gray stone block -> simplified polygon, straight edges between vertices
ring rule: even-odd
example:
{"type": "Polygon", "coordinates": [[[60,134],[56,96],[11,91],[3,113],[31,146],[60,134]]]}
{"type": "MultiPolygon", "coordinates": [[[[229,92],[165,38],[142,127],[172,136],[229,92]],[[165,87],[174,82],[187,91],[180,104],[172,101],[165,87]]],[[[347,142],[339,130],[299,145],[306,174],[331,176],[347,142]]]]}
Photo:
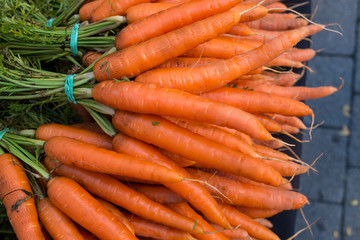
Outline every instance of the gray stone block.
{"type": "MultiPolygon", "coordinates": [[[[351,70],[353,66],[352,58],[344,57],[317,56],[316,58],[310,61],[309,65],[315,72],[307,75],[306,86],[312,87],[332,85],[337,87],[341,84],[340,77],[344,78],[344,85],[342,89],[332,95],[322,98],[309,100],[305,102],[314,110],[316,122],[326,121],[325,122],[324,126],[341,127],[348,124],[349,118],[344,115],[342,110],[345,105],[350,105],[351,87],[351,83],[353,75],[351,70]]],[[[307,124],[310,124],[311,120],[308,116],[304,119],[307,124]]]]}
{"type": "MultiPolygon", "coordinates": [[[[311,227],[313,232],[313,236],[311,236],[310,231],[306,230],[295,239],[302,240],[312,240],[310,239],[319,240],[327,240],[336,239],[340,240],[341,231],[341,227],[342,206],[337,204],[328,204],[315,202],[310,205],[303,208],[305,216],[309,224],[314,223],[311,227]]],[[[295,231],[298,231],[306,227],[305,221],[303,219],[300,213],[297,216],[295,227],[295,231]]]]}
{"type": "MultiPolygon", "coordinates": [[[[341,0],[331,1],[327,0],[329,1],[311,1],[313,10],[316,6],[318,2],[319,2],[318,9],[314,16],[313,21],[323,24],[337,23],[341,25],[342,29],[343,36],[340,36],[339,34],[327,31],[323,31],[317,34],[312,37],[313,41],[313,49],[324,49],[324,53],[352,55],[354,53],[356,37],[355,33],[356,27],[357,12],[358,0],[341,0]]],[[[339,30],[338,26],[330,26],[329,28],[335,29],[339,30]]]]}
{"type": "Polygon", "coordinates": [[[352,106],[352,114],[351,119],[352,117],[352,122],[350,130],[350,138],[349,157],[349,162],[351,166],[356,166],[360,167],[360,127],[359,123],[360,117],[360,95],[355,95],[354,100],[352,106]]]}
{"type": "Polygon", "coordinates": [[[349,169],[346,181],[347,185],[346,198],[345,196],[344,224],[343,231],[344,240],[358,240],[360,237],[360,222],[358,221],[360,218],[360,169],[349,169]]]}
{"type": "Polygon", "coordinates": [[[347,138],[340,135],[338,131],[331,129],[320,128],[313,131],[313,138],[310,143],[303,144],[302,149],[302,160],[308,163],[310,163],[323,152],[323,156],[315,163],[314,168],[319,171],[316,173],[311,172],[308,174],[304,174],[300,176],[300,192],[304,194],[308,197],[310,201],[323,201],[337,203],[342,203],[344,192],[344,183],[346,164],[346,154],[347,138]]]}

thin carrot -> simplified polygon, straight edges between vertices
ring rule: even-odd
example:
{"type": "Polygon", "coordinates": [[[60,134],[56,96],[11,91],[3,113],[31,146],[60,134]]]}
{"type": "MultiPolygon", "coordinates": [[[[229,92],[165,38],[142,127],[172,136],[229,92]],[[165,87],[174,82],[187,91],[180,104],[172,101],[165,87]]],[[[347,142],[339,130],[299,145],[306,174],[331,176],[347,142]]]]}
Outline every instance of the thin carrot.
{"type": "Polygon", "coordinates": [[[38,139],[46,141],[55,136],[62,136],[71,138],[97,146],[103,148],[110,150],[112,149],[112,138],[105,134],[98,133],[91,131],[60,124],[51,123],[49,124],[40,125],[36,130],[36,135],[34,136],[38,139]]]}
{"type": "Polygon", "coordinates": [[[269,116],[274,120],[280,123],[281,124],[286,124],[290,126],[296,127],[302,129],[307,129],[306,125],[303,122],[300,118],[296,117],[289,116],[285,116],[277,114],[266,114],[269,116]]]}
{"type": "Polygon", "coordinates": [[[162,166],[145,161],[126,155],[118,153],[73,139],[65,137],[53,137],[47,141],[44,146],[45,153],[51,158],[55,159],[65,164],[76,166],[92,171],[125,176],[134,177],[147,180],[163,182],[177,182],[183,179],[175,172],[162,166]]]}
{"type": "Polygon", "coordinates": [[[97,8],[101,5],[104,0],[95,0],[93,1],[92,1],[83,5],[79,10],[79,16],[81,21],[87,21],[89,20],[91,15],[96,9],[97,8]]]}
{"type": "Polygon", "coordinates": [[[90,65],[102,56],[102,54],[98,52],[88,51],[89,52],[85,52],[87,53],[83,55],[82,60],[83,66],[86,67],[90,66],[90,65]]]}
{"type": "Polygon", "coordinates": [[[264,18],[245,23],[247,25],[251,28],[254,29],[259,29],[273,31],[285,31],[287,30],[299,28],[305,26],[309,23],[308,21],[302,18],[288,19],[265,18],[263,19],[264,18]]]}
{"type": "Polygon", "coordinates": [[[149,237],[153,239],[159,239],[180,240],[196,240],[187,232],[186,232],[173,228],[153,222],[147,220],[133,214],[124,212],[124,215],[129,219],[135,230],[135,234],[138,236],[149,237]]]}
{"type": "Polygon", "coordinates": [[[274,149],[278,149],[286,146],[285,145],[283,142],[282,142],[274,140],[267,141],[263,141],[255,139],[253,139],[253,140],[255,144],[264,146],[274,149]]]}
{"type": "Polygon", "coordinates": [[[280,124],[274,120],[273,120],[269,117],[265,115],[260,113],[257,113],[253,115],[257,118],[269,132],[276,133],[281,133],[283,131],[280,124]]]}
{"type": "Polygon", "coordinates": [[[5,153],[0,156],[0,199],[6,209],[7,215],[14,231],[18,239],[40,240],[44,240],[44,239],[39,222],[34,200],[34,196],[28,179],[21,163],[16,157],[10,154],[5,153]]]}
{"type": "Polygon", "coordinates": [[[51,202],[48,198],[44,198],[39,201],[38,206],[38,211],[41,222],[52,237],[52,238],[56,240],[61,239],[66,239],[83,240],[84,238],[78,230],[74,222],[67,216],[62,212],[55,206],[51,202]]]}
{"type": "Polygon", "coordinates": [[[186,167],[194,165],[196,162],[192,160],[186,158],[180,155],[173,153],[170,152],[165,150],[166,149],[159,149],[161,153],[178,164],[178,165],[182,167],[186,167]]]}
{"type": "Polygon", "coordinates": [[[244,239],[248,238],[250,240],[249,237],[248,233],[243,229],[242,230],[241,226],[237,228],[231,229],[233,230],[224,229],[220,226],[216,224],[212,223],[209,224],[217,231],[219,231],[227,237],[233,240],[234,239],[244,239]]]}
{"type": "Polygon", "coordinates": [[[318,25],[311,25],[292,30],[287,31],[283,34],[246,53],[237,56],[233,58],[207,65],[189,68],[155,69],[142,74],[135,79],[135,81],[159,84],[160,86],[179,89],[193,93],[200,93],[209,91],[218,88],[251,71],[260,67],[279,56],[294,45],[303,38],[316,33],[322,30],[324,26],[318,25]]]}
{"type": "Polygon", "coordinates": [[[100,197],[142,217],[153,221],[189,232],[193,232],[197,233],[202,231],[195,223],[192,219],[187,218],[174,212],[160,204],[152,201],[144,195],[128,187],[110,176],[88,171],[78,168],[58,163],[49,158],[45,158],[45,164],[47,168],[52,170],[59,175],[71,178],[86,188],[86,190],[100,197]]]}
{"type": "MultiPolygon", "coordinates": [[[[222,231],[217,232],[215,228],[214,228],[205,220],[190,207],[188,203],[184,202],[180,202],[182,203],[167,204],[168,207],[173,210],[181,214],[197,221],[197,222],[205,232],[206,233],[198,234],[193,234],[193,235],[196,239],[205,240],[228,240],[228,238],[224,235],[222,231]]],[[[248,232],[244,231],[243,232],[244,237],[246,237],[248,232]]],[[[223,230],[222,226],[219,227],[223,230]]]]}
{"type": "MultiPolygon", "coordinates": [[[[197,209],[214,222],[226,228],[231,228],[230,224],[227,221],[220,210],[215,200],[207,190],[199,183],[191,181],[184,181],[177,183],[164,183],[164,185],[178,194],[192,204],[197,209]],[[193,199],[195,195],[197,199],[193,199]]],[[[154,147],[146,143],[119,133],[113,138],[113,144],[115,151],[144,159],[163,166],[175,171],[180,175],[186,179],[190,179],[193,177],[188,172],[166,157],[158,150],[154,147]]]]}
{"type": "Polygon", "coordinates": [[[149,2],[151,2],[151,0],[102,0],[100,5],[91,13],[89,20],[89,22],[96,22],[102,19],[112,16],[119,15],[123,15],[129,7],[142,3],[149,2]]]}
{"type": "MultiPolygon", "coordinates": [[[[250,145],[253,145],[253,141],[251,137],[250,136],[246,134],[241,132],[234,129],[229,128],[225,127],[217,126],[216,127],[233,135],[239,138],[243,141],[250,145]]],[[[214,124],[213,126],[215,126],[214,124]]]]}
{"type": "Polygon", "coordinates": [[[214,142],[183,128],[179,127],[163,118],[151,115],[138,114],[118,110],[113,117],[113,123],[115,127],[125,134],[165,149],[171,152],[179,154],[195,161],[206,167],[221,169],[224,171],[242,175],[260,182],[265,182],[276,186],[281,185],[284,181],[278,172],[265,164],[260,160],[230,149],[220,144],[214,142]]]}
{"type": "Polygon", "coordinates": [[[128,25],[120,31],[115,41],[115,45],[117,49],[122,49],[130,46],[166,33],[204,19],[206,18],[228,10],[240,2],[242,0],[215,0],[211,1],[205,0],[199,0],[197,1],[192,1],[178,5],[176,4],[172,7],[166,9],[155,14],[149,16],[141,20],[128,25]],[[147,26],[153,26],[150,28],[147,26]]]}
{"type": "Polygon", "coordinates": [[[230,34],[244,36],[250,36],[256,33],[252,31],[252,29],[245,24],[243,23],[239,23],[230,29],[227,33],[230,34]]]}
{"type": "Polygon", "coordinates": [[[317,52],[310,48],[303,48],[305,49],[297,48],[292,48],[290,49],[282,55],[282,56],[291,60],[303,62],[311,60],[316,54],[316,53],[317,52]]]}
{"type": "Polygon", "coordinates": [[[240,206],[235,206],[239,211],[243,213],[252,218],[264,218],[271,217],[281,212],[283,210],[273,209],[259,208],[255,208],[240,206]]]}
{"type": "Polygon", "coordinates": [[[280,160],[284,160],[287,161],[292,160],[292,158],[286,154],[282,152],[274,150],[273,148],[265,147],[267,146],[258,145],[254,145],[255,150],[260,154],[262,154],[272,157],[270,158],[275,158],[280,160]]]}
{"type": "Polygon", "coordinates": [[[159,36],[129,47],[108,55],[96,62],[93,69],[96,79],[99,81],[110,79],[120,79],[123,77],[133,77],[162,63],[172,58],[180,55],[200,44],[225,32],[238,23],[241,15],[241,13],[231,11],[227,11],[207,18],[159,36]]]}
{"type": "Polygon", "coordinates": [[[98,84],[93,88],[92,93],[95,100],[113,108],[135,112],[170,116],[205,122],[218,125],[236,129],[258,139],[270,140],[272,137],[255,117],[250,114],[239,109],[225,104],[220,103],[176,89],[163,88],[153,84],[146,84],[142,83],[125,81],[121,82],[109,81],[105,81],[98,84]],[[192,114],[195,112],[200,114],[192,114]]]}
{"type": "Polygon", "coordinates": [[[126,227],[119,221],[104,207],[97,201],[84,189],[72,179],[63,177],[54,177],[47,184],[48,189],[47,191],[50,201],[64,213],[76,222],[97,236],[101,239],[138,239],[128,231],[126,227]]]}
{"type": "Polygon", "coordinates": [[[300,133],[300,129],[296,127],[289,125],[285,124],[281,124],[282,129],[287,132],[291,134],[296,134],[300,133]]]}

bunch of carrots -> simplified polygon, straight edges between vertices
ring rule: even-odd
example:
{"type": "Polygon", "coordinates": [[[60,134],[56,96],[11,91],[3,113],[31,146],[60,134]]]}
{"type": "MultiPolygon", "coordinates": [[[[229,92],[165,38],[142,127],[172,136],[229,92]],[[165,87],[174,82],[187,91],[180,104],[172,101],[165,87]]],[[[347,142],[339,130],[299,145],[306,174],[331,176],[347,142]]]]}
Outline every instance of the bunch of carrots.
{"type": "MultiPolygon", "coordinates": [[[[315,50],[295,48],[298,42],[325,29],[324,25],[313,23],[295,10],[276,0],[161,0],[96,0],[86,2],[79,10],[79,20],[95,23],[112,16],[125,16],[127,24],[119,32],[114,42],[114,49],[105,53],[89,52],[82,57],[84,70],[78,76],[70,93],[77,103],[73,101],[72,106],[84,118],[82,123],[68,125],[52,123],[42,124],[35,129],[7,129],[0,132],[0,197],[18,239],[202,239],[275,240],[280,239],[271,229],[272,224],[266,219],[283,211],[301,209],[308,201],[306,196],[294,190],[291,184],[293,177],[315,169],[297,156],[284,153],[281,149],[291,150],[291,145],[277,137],[283,135],[302,143],[294,134],[313,129],[302,122],[301,117],[311,116],[314,121],[315,112],[301,100],[325,97],[340,89],[332,86],[324,86],[313,88],[294,86],[303,75],[292,71],[296,69],[311,70],[304,64],[316,55],[315,50]]],[[[0,98],[9,101],[29,101],[33,104],[42,104],[47,101],[63,105],[69,97],[69,91],[64,95],[60,80],[64,75],[29,67],[18,57],[2,60],[0,76],[6,86],[0,93],[0,98]],[[17,67],[11,70],[9,59],[17,59],[17,67]]]]}

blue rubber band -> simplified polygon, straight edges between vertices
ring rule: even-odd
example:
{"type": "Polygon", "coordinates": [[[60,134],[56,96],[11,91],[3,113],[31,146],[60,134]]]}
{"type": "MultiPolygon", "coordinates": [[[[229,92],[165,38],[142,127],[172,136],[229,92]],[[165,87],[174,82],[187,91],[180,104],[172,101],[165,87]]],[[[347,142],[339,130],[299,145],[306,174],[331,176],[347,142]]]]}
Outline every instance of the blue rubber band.
{"type": "Polygon", "coordinates": [[[48,19],[46,23],[46,27],[50,28],[50,26],[51,28],[53,23],[55,19],[56,18],[52,18],[48,19]]]}
{"type": "Polygon", "coordinates": [[[14,129],[6,128],[0,131],[0,141],[4,135],[8,132],[12,131],[16,131],[14,129]]]}
{"type": "Polygon", "coordinates": [[[75,98],[73,94],[73,79],[75,75],[76,77],[76,74],[72,74],[74,75],[67,75],[65,79],[65,93],[67,96],[68,101],[72,103],[76,104],[75,98]]]}
{"type": "Polygon", "coordinates": [[[74,56],[77,56],[77,51],[78,53],[77,47],[78,31],[79,27],[79,23],[76,23],[73,27],[71,32],[70,41],[70,47],[71,51],[74,56]]]}

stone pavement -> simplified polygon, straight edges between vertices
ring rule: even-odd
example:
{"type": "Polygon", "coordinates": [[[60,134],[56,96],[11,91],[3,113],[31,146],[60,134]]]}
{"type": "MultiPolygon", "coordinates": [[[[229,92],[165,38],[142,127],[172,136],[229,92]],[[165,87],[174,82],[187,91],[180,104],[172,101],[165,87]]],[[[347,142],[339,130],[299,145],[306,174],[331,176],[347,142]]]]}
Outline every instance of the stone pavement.
{"type": "MultiPolygon", "coordinates": [[[[343,36],[330,32],[325,31],[314,36],[312,48],[317,49],[324,49],[308,64],[316,73],[307,75],[307,86],[333,85],[338,87],[341,82],[340,77],[345,81],[344,87],[334,95],[318,100],[312,100],[306,101],[314,110],[317,123],[323,120],[326,121],[321,127],[313,131],[313,138],[311,142],[303,144],[302,159],[309,163],[322,153],[324,153],[314,166],[320,172],[301,176],[300,181],[300,191],[308,197],[311,205],[304,207],[304,213],[309,223],[319,220],[312,225],[313,236],[308,230],[300,234],[296,239],[304,239],[329,240],[333,239],[344,240],[360,240],[360,234],[360,103],[360,27],[358,19],[360,15],[358,0],[321,0],[313,21],[320,23],[339,23],[342,28],[343,36]]],[[[300,230],[306,225],[300,213],[297,214],[296,230],[300,230]]],[[[313,11],[318,1],[311,1],[313,11]]],[[[310,125],[310,119],[305,119],[306,124],[310,125]]],[[[336,25],[330,28],[336,29],[336,25]]]]}

